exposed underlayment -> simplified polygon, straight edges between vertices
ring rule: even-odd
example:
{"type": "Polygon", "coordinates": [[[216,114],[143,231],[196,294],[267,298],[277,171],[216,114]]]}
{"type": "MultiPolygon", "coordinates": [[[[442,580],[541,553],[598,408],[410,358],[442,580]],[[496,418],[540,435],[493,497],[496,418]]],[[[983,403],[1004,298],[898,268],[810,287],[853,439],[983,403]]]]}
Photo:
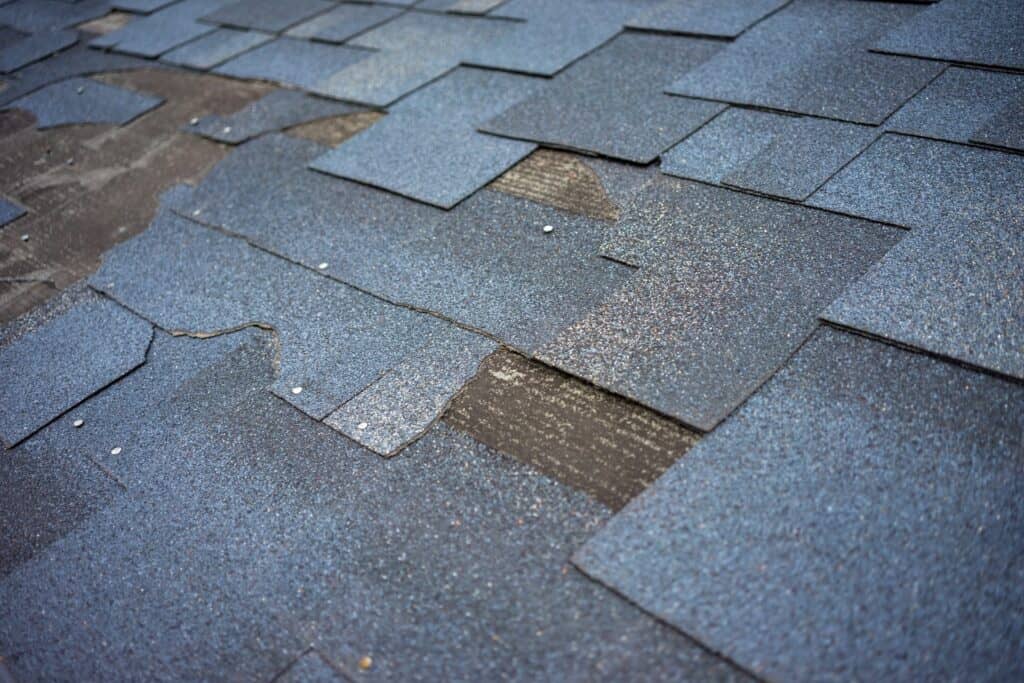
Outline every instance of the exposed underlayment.
{"type": "Polygon", "coordinates": [[[1024,88],[1024,4],[1013,0],[0,0],[0,683],[46,680],[459,681],[632,681],[949,680],[985,683],[1024,678],[1024,88]]]}

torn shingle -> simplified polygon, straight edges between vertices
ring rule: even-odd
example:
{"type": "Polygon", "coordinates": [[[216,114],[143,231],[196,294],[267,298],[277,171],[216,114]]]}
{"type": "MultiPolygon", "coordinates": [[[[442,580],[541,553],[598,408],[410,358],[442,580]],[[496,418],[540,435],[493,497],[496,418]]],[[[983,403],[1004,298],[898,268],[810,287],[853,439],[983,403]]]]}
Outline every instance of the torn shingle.
{"type": "Polygon", "coordinates": [[[312,169],[379,187],[444,208],[450,208],[492,180],[532,151],[534,144],[476,133],[473,126],[495,112],[530,95],[538,86],[534,79],[516,75],[470,69],[459,69],[404,100],[383,120],[312,162],[312,169]]]}
{"type": "Polygon", "coordinates": [[[401,8],[382,5],[342,4],[330,10],[301,23],[287,31],[286,35],[298,38],[304,38],[333,43],[342,43],[401,14],[401,8]]]}
{"type": "Polygon", "coordinates": [[[813,196],[812,203],[839,211],[877,218],[913,228],[912,234],[826,311],[824,316],[835,322],[952,358],[1024,379],[1024,312],[1020,294],[1024,289],[1024,276],[1019,265],[1024,257],[1024,218],[1019,199],[1024,188],[1024,160],[1020,156],[916,138],[887,135],[813,196]]]}
{"type": "Polygon", "coordinates": [[[974,69],[951,67],[906,104],[885,123],[885,130],[965,143],[973,139],[988,122],[993,121],[994,127],[987,143],[1010,147],[1015,143],[999,133],[1005,128],[993,120],[1003,109],[1024,100],[1024,76],[974,69]]]}
{"type": "Polygon", "coordinates": [[[555,210],[515,197],[484,189],[448,213],[380,190],[301,169],[324,148],[285,136],[270,135],[240,146],[198,186],[192,210],[200,209],[200,219],[242,235],[262,247],[314,269],[326,262],[324,273],[385,298],[435,312],[488,333],[517,348],[532,351],[614,291],[630,277],[631,269],[596,256],[607,224],[555,210]],[[554,226],[551,235],[541,231],[544,225],[554,226]]]}
{"type": "Polygon", "coordinates": [[[78,41],[78,33],[64,30],[36,34],[24,38],[0,48],[0,73],[9,73],[44,58],[73,44],[78,41]]]}
{"type": "Polygon", "coordinates": [[[0,385],[0,437],[7,445],[19,442],[92,394],[145,362],[147,348],[152,336],[151,326],[145,321],[113,303],[100,300],[85,301],[48,324],[19,338],[0,349],[0,374],[6,379],[0,385]]]}
{"type": "Polygon", "coordinates": [[[389,457],[421,435],[438,419],[450,400],[476,372],[482,359],[497,348],[497,343],[453,326],[436,331],[423,347],[413,352],[402,362],[326,418],[325,423],[378,454],[389,457]]]}
{"type": "Polygon", "coordinates": [[[477,376],[455,400],[444,420],[495,449],[509,454],[556,479],[584,491],[611,508],[619,509],[644,489],[699,440],[698,435],[661,416],[548,367],[504,350],[486,360],[477,376]]]}
{"type": "Polygon", "coordinates": [[[667,0],[626,23],[629,28],[692,35],[702,35],[731,38],[735,37],[757,22],[786,4],[787,0],[667,0]]]}
{"type": "Polygon", "coordinates": [[[875,128],[809,117],[794,117],[747,109],[731,108],[663,155],[661,166],[663,173],[706,182],[730,185],[764,194],[802,201],[851,159],[868,146],[877,135],[875,128]]]}
{"type": "Polygon", "coordinates": [[[236,144],[265,133],[280,130],[317,119],[360,111],[357,107],[334,101],[326,100],[290,90],[275,90],[230,116],[207,116],[194,125],[188,125],[182,129],[225,143],[236,144]]]}
{"type": "Polygon", "coordinates": [[[280,337],[282,372],[273,389],[277,395],[319,420],[363,389],[422,343],[423,336],[439,323],[431,318],[381,301],[251,247],[240,240],[226,236],[165,212],[142,234],[109,252],[101,269],[90,279],[93,285],[166,329],[207,335],[254,324],[273,327],[280,337]]]}
{"type": "Polygon", "coordinates": [[[72,124],[93,123],[107,123],[123,125],[160,105],[163,99],[109,85],[87,78],[72,78],[45,87],[10,103],[7,107],[30,111],[36,117],[38,129],[72,124]]]}
{"type": "Polygon", "coordinates": [[[165,62],[203,70],[210,69],[238,55],[272,40],[272,36],[256,31],[243,31],[225,28],[216,30],[165,53],[160,59],[165,62]]]}
{"type": "Polygon", "coordinates": [[[21,206],[0,196],[0,228],[24,215],[25,211],[21,206]]]}
{"type": "Polygon", "coordinates": [[[575,561],[585,572],[720,653],[769,680],[936,680],[970,676],[987,680],[1009,680],[1023,675],[1019,635],[1024,631],[1019,540],[1024,530],[1024,481],[1020,476],[1024,429],[1024,387],[867,339],[826,328],[818,332],[777,376],[575,554],[575,561]]]}
{"type": "Polygon", "coordinates": [[[284,2],[277,0],[237,0],[221,7],[212,13],[202,17],[202,21],[223,25],[272,33],[280,32],[302,21],[331,9],[335,5],[327,0],[291,0],[284,2]]]}
{"type": "Polygon", "coordinates": [[[362,50],[283,37],[244,53],[217,67],[214,72],[223,75],[239,78],[273,81],[315,91],[319,83],[338,71],[365,58],[369,53],[362,50]]]}
{"type": "Polygon", "coordinates": [[[609,240],[613,255],[642,267],[618,292],[539,350],[539,358],[573,374],[631,398],[702,430],[710,430],[767,379],[814,329],[820,312],[899,240],[900,230],[739,193],[661,176],[641,193],[609,240]],[[616,252],[630,244],[633,252],[622,256],[616,252]]]}
{"type": "Polygon", "coordinates": [[[910,59],[890,57],[867,52],[867,47],[895,23],[910,17],[918,10],[912,6],[874,2],[832,2],[828,0],[796,0],[745,33],[704,64],[696,68],[668,87],[668,93],[758,106],[867,124],[878,124],[942,70],[942,65],[910,59]]]}
{"type": "Polygon", "coordinates": [[[198,22],[199,18],[215,10],[231,0],[182,0],[132,22],[117,30],[94,39],[90,42],[91,46],[114,49],[119,52],[145,57],[157,57],[170,50],[216,30],[216,26],[198,22]]]}
{"type": "Polygon", "coordinates": [[[874,43],[871,48],[879,51],[956,62],[1020,69],[1024,69],[1024,46],[1021,41],[1024,30],[1024,5],[1017,0],[991,0],[981,3],[970,0],[944,0],[924,11],[905,20],[902,24],[874,43]]]}
{"type": "Polygon", "coordinates": [[[663,151],[698,128],[725,107],[719,104],[662,94],[665,84],[712,56],[719,47],[716,42],[679,37],[629,33],[621,35],[559,74],[536,95],[513,106],[481,126],[482,131],[559,147],[582,150],[639,163],[650,163],[663,151]]]}

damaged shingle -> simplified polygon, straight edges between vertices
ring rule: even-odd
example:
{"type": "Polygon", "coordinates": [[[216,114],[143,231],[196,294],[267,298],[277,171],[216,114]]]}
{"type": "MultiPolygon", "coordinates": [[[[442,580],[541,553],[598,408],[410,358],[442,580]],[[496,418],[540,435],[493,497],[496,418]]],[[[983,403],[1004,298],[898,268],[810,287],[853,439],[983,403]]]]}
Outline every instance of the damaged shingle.
{"type": "Polygon", "coordinates": [[[182,130],[187,130],[221,142],[237,144],[268,132],[277,131],[317,119],[360,111],[361,109],[347,104],[322,99],[299,92],[287,90],[275,90],[237,112],[227,116],[210,116],[200,119],[197,124],[187,126],[182,130]]]}
{"type": "Polygon", "coordinates": [[[534,79],[516,75],[472,69],[459,69],[414,94],[395,106],[386,118],[311,163],[313,169],[379,187],[444,208],[450,208],[492,180],[532,151],[535,144],[491,136],[476,132],[475,125],[508,106],[529,96],[539,85],[534,79]]]}
{"type": "Polygon", "coordinates": [[[824,313],[828,320],[976,365],[1024,379],[1024,270],[1024,215],[1019,198],[1024,190],[1024,158],[1016,155],[903,136],[887,135],[812,197],[811,204],[912,227],[912,233],[875,268],[852,287],[824,313]]]}
{"type": "Polygon", "coordinates": [[[661,176],[642,192],[614,232],[605,252],[642,268],[615,294],[539,350],[541,360],[677,418],[699,429],[710,430],[770,376],[814,329],[818,314],[900,238],[900,230],[765,199],[661,176]]]}
{"type": "Polygon", "coordinates": [[[10,103],[7,107],[29,111],[35,116],[38,128],[43,129],[62,125],[88,123],[107,123],[123,125],[161,104],[164,99],[105,84],[88,78],[72,78],[45,87],[10,103]]]}
{"type": "Polygon", "coordinates": [[[1012,680],[1023,675],[1019,635],[1024,632],[1019,541],[1024,531],[1024,479],[1019,475],[1024,444],[1024,387],[857,336],[825,328],[814,335],[789,364],[739,410],[576,553],[575,562],[592,577],[767,680],[949,680],[969,675],[979,680],[1012,680]]]}
{"type": "Polygon", "coordinates": [[[152,336],[151,325],[113,303],[96,298],[82,302],[51,322],[15,340],[0,350],[0,373],[5,379],[0,385],[0,438],[7,444],[16,444],[95,392],[142,364],[152,336]]]}
{"type": "Polygon", "coordinates": [[[720,104],[665,95],[661,92],[667,83],[710,57],[720,47],[715,42],[680,37],[634,34],[623,34],[558,75],[536,95],[518,103],[481,126],[482,131],[559,147],[582,150],[640,163],[650,163],[663,151],[698,128],[725,107],[720,104]]]}
{"type": "Polygon", "coordinates": [[[450,327],[436,331],[423,347],[414,351],[402,362],[326,418],[325,423],[378,454],[391,456],[426,431],[439,416],[449,401],[475,373],[483,358],[498,347],[493,341],[458,328],[450,327]]]}
{"type": "Polygon", "coordinates": [[[211,230],[164,211],[143,234],[109,252],[102,268],[91,279],[93,285],[166,329],[199,334],[211,334],[255,324],[273,327],[280,337],[282,373],[272,389],[277,395],[319,420],[353,396],[422,343],[422,337],[439,323],[432,318],[380,301],[211,230]]]}
{"type": "Polygon", "coordinates": [[[809,117],[796,117],[734,107],[726,111],[662,156],[661,168],[664,173],[711,183],[728,185],[794,200],[803,200],[826,180],[871,143],[878,133],[869,127],[809,117]]]}
{"type": "Polygon", "coordinates": [[[910,17],[918,10],[913,6],[875,2],[833,2],[829,0],[796,0],[729,44],[721,52],[668,87],[668,93],[771,108],[868,124],[878,124],[942,70],[942,65],[869,53],[866,47],[895,23],[910,17]]]}
{"type": "Polygon", "coordinates": [[[245,31],[223,28],[216,30],[172,50],[161,57],[162,61],[203,70],[210,69],[238,55],[272,40],[272,36],[256,31],[245,31]]]}

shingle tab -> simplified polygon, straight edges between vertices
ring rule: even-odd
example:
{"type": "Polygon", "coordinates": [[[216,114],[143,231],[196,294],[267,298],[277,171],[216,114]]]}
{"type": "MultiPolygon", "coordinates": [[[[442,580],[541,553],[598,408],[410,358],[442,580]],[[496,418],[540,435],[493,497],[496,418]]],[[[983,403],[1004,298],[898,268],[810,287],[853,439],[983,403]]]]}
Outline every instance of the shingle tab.
{"type": "Polygon", "coordinates": [[[715,56],[668,87],[669,93],[757,106],[875,125],[880,123],[944,68],[939,64],[875,54],[867,51],[868,45],[895,23],[910,17],[918,10],[909,5],[869,2],[832,2],[828,0],[797,0],[742,35],[715,56]]]}
{"type": "Polygon", "coordinates": [[[382,302],[242,243],[164,211],[144,233],[109,252],[101,269],[90,279],[92,285],[158,323],[164,329],[209,334],[256,324],[271,326],[279,333],[281,348],[281,375],[273,386],[274,393],[315,418],[320,420],[421,344],[423,336],[438,324],[433,318],[382,302]],[[182,253],[191,254],[189,259],[179,258],[182,253]]]}
{"type": "Polygon", "coordinates": [[[395,107],[387,117],[311,163],[313,169],[383,188],[439,207],[450,208],[492,180],[532,151],[535,144],[481,134],[474,129],[475,125],[501,109],[530,95],[539,86],[535,80],[522,76],[471,69],[459,69],[415,94],[395,107]]]}
{"type": "Polygon", "coordinates": [[[0,373],[5,379],[0,385],[0,438],[8,445],[19,442],[92,394],[142,364],[152,336],[152,327],[145,321],[113,303],[96,299],[81,303],[50,323],[19,338],[0,350],[0,373]]]}
{"type": "Polygon", "coordinates": [[[39,33],[69,28],[106,14],[109,9],[108,0],[82,0],[72,3],[61,0],[15,0],[12,2],[0,3],[0,25],[6,25],[26,33],[39,33]]]}
{"type": "Polygon", "coordinates": [[[872,48],[884,52],[966,63],[1024,69],[1024,45],[1020,39],[1024,32],[1024,5],[1017,0],[991,0],[979,3],[972,0],[944,0],[925,11],[910,18],[875,43],[872,48]]]}
{"type": "Polygon", "coordinates": [[[283,129],[325,117],[340,115],[362,110],[351,105],[323,99],[290,90],[275,90],[233,114],[225,116],[212,115],[203,118],[195,125],[188,125],[182,129],[225,143],[237,144],[262,134],[283,129]]]}
{"type": "Polygon", "coordinates": [[[109,85],[88,78],[72,78],[48,86],[10,103],[7,107],[30,111],[37,118],[37,127],[41,129],[69,124],[98,123],[125,124],[162,103],[164,99],[109,85]]]}
{"type": "Polygon", "coordinates": [[[625,286],[538,351],[539,358],[566,371],[645,404],[701,430],[710,430],[767,379],[816,327],[818,314],[901,237],[899,230],[766,199],[661,176],[641,193],[611,238],[613,254],[627,244],[634,244],[633,253],[624,259],[642,266],[625,286]]]}
{"type": "Polygon", "coordinates": [[[162,61],[203,70],[210,69],[242,53],[273,40],[271,35],[255,31],[245,31],[223,28],[211,32],[166,53],[161,57],[162,61]]]}
{"type": "Polygon", "coordinates": [[[262,247],[313,268],[325,262],[324,273],[393,301],[431,310],[492,335],[517,348],[532,351],[614,291],[633,272],[629,268],[595,256],[607,226],[603,222],[566,213],[494,191],[484,190],[449,212],[362,185],[303,170],[306,161],[324,150],[321,146],[273,134],[244,144],[211,172],[199,187],[188,212],[199,208],[201,219],[242,235],[262,247]],[[555,227],[551,234],[542,233],[545,224],[555,227]]]}
{"type": "Polygon", "coordinates": [[[641,14],[627,23],[629,28],[693,35],[704,35],[731,38],[735,37],[768,15],[785,5],[788,0],[668,0],[641,14]]]}
{"type": "Polygon", "coordinates": [[[98,47],[110,48],[123,53],[146,57],[157,57],[172,49],[215,30],[215,26],[198,22],[199,18],[219,8],[231,0],[183,0],[149,15],[138,19],[115,31],[91,40],[90,45],[98,47]]]}
{"type": "Polygon", "coordinates": [[[794,117],[747,109],[731,108],[661,156],[661,170],[667,174],[718,184],[723,184],[799,201],[804,199],[844,165],[869,145],[878,134],[875,128],[809,117],[794,117]]]}
{"type": "Polygon", "coordinates": [[[148,14],[172,4],[179,0],[112,0],[111,6],[117,9],[125,10],[136,13],[148,14]]]}
{"type": "Polygon", "coordinates": [[[75,31],[52,31],[32,35],[0,48],[0,73],[9,73],[48,56],[65,48],[77,42],[78,36],[75,31]]]}
{"type": "Polygon", "coordinates": [[[979,129],[975,131],[971,137],[972,142],[1008,148],[1024,152],[1024,98],[1020,98],[1007,104],[1001,111],[991,118],[979,129]]]}
{"type": "Polygon", "coordinates": [[[576,553],[575,562],[590,575],[767,680],[939,680],[968,676],[981,680],[1009,680],[1023,676],[1019,635],[1024,632],[1019,538],[1024,531],[1024,480],[1019,476],[1024,432],[1024,387],[877,342],[826,328],[818,332],[779,374],[576,553]]]}
{"type": "Polygon", "coordinates": [[[698,128],[725,107],[719,104],[665,95],[662,91],[666,83],[710,57],[720,46],[714,42],[678,37],[628,33],[621,35],[561,73],[536,95],[517,104],[481,126],[481,130],[509,137],[591,152],[640,163],[650,163],[663,151],[698,128]]]}
{"type": "Polygon", "coordinates": [[[1024,157],[904,136],[886,136],[811,198],[813,203],[844,212],[877,218],[913,227],[912,234],[826,311],[824,316],[835,322],[918,348],[1024,379],[1024,274],[1020,267],[1024,254],[1024,216],[1019,199],[1024,189],[1024,157]]]}
{"type": "Polygon", "coordinates": [[[331,45],[283,37],[238,56],[216,68],[213,73],[241,78],[273,81],[318,92],[318,85],[333,74],[367,57],[371,53],[342,46],[331,45]]]}
{"type": "Polygon", "coordinates": [[[285,3],[278,0],[236,0],[201,18],[206,22],[246,29],[251,29],[271,33],[277,33],[311,17],[331,9],[335,5],[327,0],[289,0],[285,3]]]}
{"type": "Polygon", "coordinates": [[[375,27],[402,13],[401,8],[382,5],[340,4],[334,9],[307,20],[288,30],[286,34],[293,37],[305,38],[334,43],[342,43],[367,30],[375,27]]]}

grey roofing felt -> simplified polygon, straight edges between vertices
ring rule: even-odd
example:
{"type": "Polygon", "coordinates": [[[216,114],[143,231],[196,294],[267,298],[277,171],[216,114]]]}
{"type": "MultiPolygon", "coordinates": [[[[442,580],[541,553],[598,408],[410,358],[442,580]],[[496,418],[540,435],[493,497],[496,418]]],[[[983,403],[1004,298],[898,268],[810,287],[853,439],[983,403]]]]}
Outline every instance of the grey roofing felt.
{"type": "Polygon", "coordinates": [[[383,188],[439,207],[450,208],[492,180],[532,151],[535,144],[482,134],[474,129],[475,125],[504,108],[529,96],[539,85],[535,79],[519,75],[473,69],[459,69],[414,94],[393,108],[387,117],[312,162],[313,169],[383,188]]]}
{"type": "Polygon", "coordinates": [[[147,16],[136,19],[120,29],[93,39],[89,44],[98,47],[111,48],[124,53],[146,57],[157,57],[172,49],[215,30],[215,26],[198,22],[199,18],[226,4],[230,0],[183,0],[157,11],[147,16]]]}
{"type": "Polygon", "coordinates": [[[620,32],[625,22],[643,8],[646,3],[631,3],[620,0],[562,0],[556,3],[545,0],[510,0],[491,12],[490,16],[500,16],[526,20],[516,23],[508,23],[507,30],[492,40],[472,46],[461,58],[464,64],[542,75],[551,76],[604,43],[620,32]]]}
{"type": "Polygon", "coordinates": [[[1024,480],[1019,475],[1024,444],[1024,387],[860,337],[826,329],[817,333],[782,372],[581,549],[574,561],[589,574],[712,648],[769,680],[1014,680],[1024,675],[1020,650],[1024,624],[1020,539],[1024,529],[1024,480]]]}
{"type": "Polygon", "coordinates": [[[247,245],[243,242],[164,211],[144,233],[109,252],[101,269],[90,279],[94,286],[166,329],[198,333],[212,333],[257,324],[273,327],[280,337],[282,372],[274,387],[274,393],[319,420],[353,396],[422,343],[423,335],[440,324],[436,319],[388,304],[247,245]],[[181,253],[189,253],[191,258],[181,259],[181,253]]]}
{"type": "Polygon", "coordinates": [[[641,270],[615,294],[539,350],[538,356],[545,361],[706,431],[714,427],[786,361],[815,328],[818,314],[902,236],[900,230],[739,193],[662,176],[643,190],[610,239],[611,253],[631,244],[632,254],[621,258],[641,264],[641,270]]]}
{"type": "Polygon", "coordinates": [[[106,14],[110,8],[107,0],[82,0],[72,3],[61,0],[15,0],[6,4],[0,3],[0,24],[10,26],[25,33],[38,33],[68,28],[106,14]]]}
{"type": "Polygon", "coordinates": [[[496,342],[452,326],[435,332],[421,348],[412,353],[404,361],[326,418],[325,423],[373,451],[385,456],[391,456],[423,434],[440,416],[450,400],[476,372],[482,359],[497,348],[496,342]]]}
{"type": "Polygon", "coordinates": [[[476,329],[482,330],[519,349],[532,351],[626,282],[632,269],[596,256],[607,224],[485,189],[449,212],[366,186],[301,169],[324,148],[313,143],[273,134],[242,145],[215,168],[197,189],[188,213],[200,209],[200,219],[242,235],[264,248],[312,268],[328,264],[321,272],[392,300],[434,311],[476,329]],[[555,227],[549,235],[541,230],[546,224],[555,227]]]}
{"type": "Polygon", "coordinates": [[[19,442],[92,394],[143,363],[152,335],[151,325],[112,302],[91,299],[78,305],[48,324],[25,335],[0,349],[0,373],[5,379],[0,385],[0,439],[8,445],[19,442]]]}
{"type": "Polygon", "coordinates": [[[347,47],[310,42],[286,37],[282,37],[240,55],[216,68],[213,73],[241,78],[267,80],[300,87],[307,90],[317,91],[319,84],[333,74],[356,62],[367,57],[368,52],[347,47]]]}
{"type": "Polygon", "coordinates": [[[212,68],[233,57],[272,40],[273,36],[256,31],[245,31],[226,28],[221,28],[206,34],[193,41],[180,46],[164,54],[161,59],[166,62],[204,70],[212,68]]]}
{"type": "Polygon", "coordinates": [[[340,4],[335,8],[311,18],[293,27],[286,32],[290,37],[306,38],[335,43],[341,43],[402,13],[402,8],[382,5],[340,4]]]}
{"type": "Polygon", "coordinates": [[[824,316],[838,323],[919,348],[1024,379],[1024,270],[1024,211],[1019,200],[1024,189],[1024,157],[910,137],[886,136],[812,198],[813,203],[846,212],[872,216],[913,227],[912,234],[874,269],[827,309],[824,316]]]}
{"type": "Polygon", "coordinates": [[[1024,102],[1024,75],[951,67],[937,78],[893,115],[885,124],[885,130],[965,143],[980,135],[990,144],[1012,147],[1021,142],[1012,140],[1013,121],[1000,117],[1001,111],[1012,111],[1015,103],[1024,102]]]}
{"type": "Polygon", "coordinates": [[[763,18],[786,4],[787,0],[668,0],[641,14],[628,22],[627,27],[664,32],[721,37],[735,37],[763,18]]]}
{"type": "Polygon", "coordinates": [[[717,55],[668,86],[668,93],[753,105],[868,124],[879,124],[944,68],[940,64],[870,53],[866,49],[882,33],[896,23],[913,15],[918,9],[911,5],[874,2],[833,2],[829,0],[796,0],[742,35],[717,55]]]}
{"type": "Polygon", "coordinates": [[[1020,40],[1024,30],[1024,5],[1017,0],[989,0],[980,3],[972,0],[943,0],[921,13],[909,19],[875,42],[872,48],[881,51],[956,62],[1024,69],[1024,43],[1020,40]]]}
{"type": "Polygon", "coordinates": [[[517,104],[481,126],[481,130],[509,137],[533,141],[559,147],[583,150],[639,163],[650,163],[663,151],[698,128],[725,107],[720,104],[662,94],[665,84],[713,55],[720,46],[715,42],[679,37],[628,33],[621,35],[556,76],[551,83],[536,95],[517,104]]]}
{"type": "Polygon", "coordinates": [[[203,21],[242,28],[253,29],[268,32],[280,32],[306,19],[331,9],[335,5],[327,0],[291,0],[284,2],[277,0],[236,0],[203,17],[203,21]]]}
{"type": "Polygon", "coordinates": [[[140,421],[127,455],[104,459],[129,492],[0,581],[0,642],[19,655],[9,661],[15,676],[103,679],[201,678],[222,670],[247,679],[269,680],[312,645],[343,670],[354,672],[362,655],[373,654],[373,667],[359,677],[399,680],[584,680],[629,674],[651,680],[743,680],[736,670],[568,567],[566,558],[608,515],[607,509],[464,436],[439,426],[400,457],[384,461],[262,392],[272,375],[273,347],[251,343],[179,388],[140,421]],[[36,610],[20,609],[30,599],[36,610]]]}
{"type": "Polygon", "coordinates": [[[187,125],[183,129],[221,142],[236,144],[265,133],[280,130],[317,119],[360,111],[357,107],[343,103],[318,98],[300,92],[288,90],[275,90],[249,104],[239,111],[227,116],[211,115],[203,118],[195,125],[187,125]]]}
{"type": "Polygon", "coordinates": [[[8,73],[46,57],[77,42],[79,36],[75,31],[63,30],[36,34],[0,48],[0,73],[8,73]]]}
{"type": "Polygon", "coordinates": [[[9,223],[24,215],[25,211],[22,207],[17,204],[0,196],[0,227],[4,226],[9,223]]]}
{"type": "Polygon", "coordinates": [[[125,124],[164,102],[161,98],[106,84],[87,78],[75,77],[49,85],[37,91],[11,102],[7,107],[29,111],[36,117],[38,129],[71,124],[96,123],[125,124]]]}
{"type": "Polygon", "coordinates": [[[661,168],[664,173],[717,184],[723,184],[799,201],[804,199],[872,142],[878,134],[875,128],[811,117],[797,117],[741,108],[731,108],[661,156],[661,168]]]}

